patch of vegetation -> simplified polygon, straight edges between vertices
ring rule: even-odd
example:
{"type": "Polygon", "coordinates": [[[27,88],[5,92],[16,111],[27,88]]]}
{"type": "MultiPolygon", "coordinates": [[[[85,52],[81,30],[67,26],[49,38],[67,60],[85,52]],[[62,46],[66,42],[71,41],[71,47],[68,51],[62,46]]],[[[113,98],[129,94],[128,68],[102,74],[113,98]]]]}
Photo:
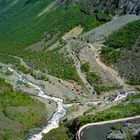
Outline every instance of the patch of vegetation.
{"type": "Polygon", "coordinates": [[[86,74],[86,78],[89,83],[93,86],[94,86],[97,93],[100,94],[103,92],[106,92],[114,90],[120,88],[118,85],[108,85],[104,84],[101,77],[96,73],[92,71],[93,72],[87,72],[86,74]]]}
{"type": "Polygon", "coordinates": [[[49,133],[44,136],[43,140],[73,140],[69,137],[68,133],[68,129],[62,125],[62,126],[59,127],[59,128],[51,130],[49,133]]]}
{"type": "Polygon", "coordinates": [[[122,55],[120,54],[122,53],[124,49],[132,49],[132,47],[136,42],[137,39],[140,34],[140,29],[139,31],[140,24],[140,20],[136,21],[135,21],[126,25],[117,31],[115,32],[107,38],[107,44],[109,48],[102,48],[101,53],[101,60],[107,64],[115,64],[119,62],[121,58],[122,55]],[[119,51],[118,49],[119,47],[119,51]]]}
{"type": "Polygon", "coordinates": [[[19,71],[24,72],[22,73],[27,74],[31,73],[32,70],[25,67],[26,66],[20,65],[16,65],[15,68],[19,71]]]}
{"type": "Polygon", "coordinates": [[[46,111],[41,112],[43,111],[45,107],[44,104],[41,103],[35,99],[31,98],[31,97],[24,93],[18,92],[13,90],[12,86],[9,84],[5,83],[3,79],[0,79],[0,114],[1,112],[0,118],[1,122],[0,131],[0,138],[3,139],[9,140],[14,139],[26,139],[27,137],[27,133],[29,130],[30,129],[41,125],[45,120],[47,115],[46,111]]]}
{"type": "Polygon", "coordinates": [[[67,135],[65,136],[69,138],[68,140],[70,140],[75,139],[76,133],[79,128],[84,125],[88,123],[98,122],[103,121],[117,119],[128,117],[131,117],[136,115],[140,115],[140,103],[138,102],[134,102],[137,96],[137,100],[140,99],[140,93],[134,95],[133,94],[129,96],[126,100],[126,103],[122,103],[118,105],[112,107],[103,111],[96,113],[96,115],[86,115],[86,112],[85,115],[79,117],[64,124],[58,128],[54,130],[51,131],[53,131],[53,135],[52,134],[52,132],[51,132],[46,135],[45,134],[45,139],[48,140],[50,139],[51,140],[52,136],[54,139],[57,138],[57,134],[63,130],[63,135],[67,135]]]}
{"type": "Polygon", "coordinates": [[[119,30],[115,32],[111,35],[108,37],[107,42],[110,48],[111,47],[116,49],[119,48],[126,48],[131,49],[133,44],[135,44],[135,43],[137,39],[140,34],[140,29],[139,31],[140,24],[140,20],[136,21],[135,21],[131,23],[130,23],[123,27],[119,30]]]}
{"type": "Polygon", "coordinates": [[[99,84],[101,84],[101,77],[94,72],[91,72],[87,73],[86,77],[89,83],[93,85],[94,83],[99,84]]]}
{"type": "Polygon", "coordinates": [[[49,81],[49,78],[45,75],[47,74],[43,73],[31,71],[31,73],[30,73],[34,78],[38,80],[49,81]]]}
{"type": "Polygon", "coordinates": [[[30,55],[31,56],[26,56],[26,62],[30,65],[35,69],[39,69],[40,71],[47,72],[47,73],[58,77],[62,79],[68,79],[73,80],[79,82],[80,82],[80,80],[75,67],[74,64],[74,63],[71,59],[67,60],[65,60],[63,56],[60,54],[58,49],[53,49],[53,50],[45,52],[37,52],[37,53],[35,52],[30,55]]]}
{"type": "Polygon", "coordinates": [[[131,101],[136,99],[140,99],[140,94],[135,94],[131,95],[128,95],[126,99],[126,101],[131,101]]]}
{"type": "Polygon", "coordinates": [[[96,17],[97,21],[107,22],[111,20],[112,15],[104,13],[99,12],[99,13],[96,14],[96,17]]]}
{"type": "Polygon", "coordinates": [[[82,64],[81,67],[82,72],[89,72],[90,68],[90,67],[89,63],[85,62],[87,63],[82,64]]]}
{"type": "Polygon", "coordinates": [[[96,110],[96,107],[94,106],[90,108],[86,111],[86,113],[90,113],[94,110],[96,110]]]}
{"type": "Polygon", "coordinates": [[[114,64],[112,65],[114,65],[119,62],[120,58],[121,60],[122,52],[119,50],[118,50],[111,48],[102,48],[101,51],[101,62],[102,60],[105,64],[110,65],[114,64]]]}
{"type": "Polygon", "coordinates": [[[12,74],[11,71],[7,70],[6,69],[5,75],[11,75],[12,74]]]}
{"type": "Polygon", "coordinates": [[[127,81],[128,84],[135,85],[139,85],[140,83],[140,77],[132,76],[134,77],[129,78],[127,81]]]}
{"type": "Polygon", "coordinates": [[[126,138],[127,136],[127,140],[138,140],[136,138],[132,133],[129,132],[125,135],[127,135],[126,138]]]}
{"type": "Polygon", "coordinates": [[[95,85],[95,88],[98,94],[101,94],[103,92],[107,92],[115,90],[120,89],[120,86],[116,85],[104,85],[103,83],[100,85],[95,85]]]}
{"type": "Polygon", "coordinates": [[[39,0],[26,0],[25,4],[33,4],[37,2],[39,0]]]}
{"type": "Polygon", "coordinates": [[[0,53],[0,62],[3,63],[8,64],[19,65],[20,63],[21,62],[17,59],[10,56],[6,54],[0,53]]]}
{"type": "Polygon", "coordinates": [[[0,12],[4,10],[3,9],[10,5],[13,1],[11,0],[0,0],[0,12]]]}

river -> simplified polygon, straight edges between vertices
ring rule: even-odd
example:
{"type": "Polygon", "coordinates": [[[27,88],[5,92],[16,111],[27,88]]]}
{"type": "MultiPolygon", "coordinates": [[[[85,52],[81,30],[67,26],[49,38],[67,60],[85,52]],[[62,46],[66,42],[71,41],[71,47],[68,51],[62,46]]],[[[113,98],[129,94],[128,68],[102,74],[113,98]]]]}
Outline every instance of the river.
{"type": "Polygon", "coordinates": [[[18,77],[18,81],[22,83],[26,83],[27,84],[31,86],[29,87],[31,87],[38,91],[37,97],[38,95],[39,97],[47,99],[52,100],[57,104],[57,111],[53,114],[52,118],[48,121],[47,127],[46,125],[42,130],[42,131],[37,134],[32,135],[34,136],[29,137],[29,140],[41,140],[44,134],[48,133],[51,130],[55,128],[59,127],[59,123],[61,118],[65,115],[66,115],[68,107],[72,106],[72,104],[64,104],[64,103],[63,99],[59,98],[53,97],[46,95],[42,88],[38,85],[28,80],[27,79],[24,75],[9,67],[8,69],[18,77]]]}
{"type": "MultiPolygon", "coordinates": [[[[42,128],[41,132],[40,132],[37,134],[35,134],[29,137],[28,140],[40,140],[42,139],[44,134],[46,134],[53,129],[59,127],[60,119],[66,115],[67,111],[67,109],[71,106],[73,105],[71,104],[64,104],[64,100],[60,98],[51,96],[49,96],[44,92],[42,87],[30,81],[26,78],[26,76],[19,72],[15,70],[10,67],[8,67],[8,70],[12,72],[14,75],[18,77],[18,82],[22,83],[26,83],[27,84],[31,87],[38,91],[38,92],[37,96],[43,98],[54,101],[57,105],[57,111],[56,111],[48,122],[46,126],[42,128]]],[[[119,94],[113,101],[109,102],[106,103],[109,104],[115,102],[124,98],[126,98],[129,93],[132,93],[132,91],[130,92],[126,92],[123,94],[119,94]]],[[[98,103],[97,101],[96,103],[98,103]]]]}

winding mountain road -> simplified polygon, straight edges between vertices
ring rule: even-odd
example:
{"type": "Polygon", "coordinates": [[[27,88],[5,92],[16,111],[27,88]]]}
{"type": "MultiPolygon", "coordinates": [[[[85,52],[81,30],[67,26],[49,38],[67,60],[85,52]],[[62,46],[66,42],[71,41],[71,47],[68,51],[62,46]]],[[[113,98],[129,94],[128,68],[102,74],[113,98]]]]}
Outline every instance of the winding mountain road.
{"type": "Polygon", "coordinates": [[[79,60],[76,56],[74,52],[72,50],[71,46],[71,42],[69,41],[66,46],[67,50],[71,56],[74,61],[78,74],[80,78],[89,92],[91,95],[91,97],[94,93],[96,96],[96,92],[93,86],[92,87],[86,79],[85,76],[81,71],[81,64],[79,60]]]}
{"type": "MultiPolygon", "coordinates": [[[[92,123],[90,123],[83,126],[78,130],[77,135],[77,140],[89,140],[87,139],[83,139],[84,134],[84,130],[88,131],[86,130],[88,129],[89,130],[93,128],[94,126],[98,126],[107,124],[111,124],[114,123],[127,121],[135,119],[140,119],[140,115],[138,116],[137,116],[125,118],[115,120],[107,121],[92,123]]],[[[93,134],[92,132],[91,136],[93,134]]]]}

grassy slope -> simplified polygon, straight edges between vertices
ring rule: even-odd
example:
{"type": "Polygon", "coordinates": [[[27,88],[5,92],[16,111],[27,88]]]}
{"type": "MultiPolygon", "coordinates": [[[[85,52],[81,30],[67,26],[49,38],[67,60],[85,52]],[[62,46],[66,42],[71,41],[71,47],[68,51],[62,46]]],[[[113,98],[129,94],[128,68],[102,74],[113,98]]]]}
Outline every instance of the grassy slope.
{"type": "Polygon", "coordinates": [[[106,92],[118,89],[121,88],[117,85],[109,85],[105,84],[102,80],[102,77],[92,70],[92,72],[89,64],[90,63],[85,63],[81,65],[81,69],[83,73],[84,72],[86,76],[87,81],[93,86],[94,86],[97,93],[97,94],[101,94],[102,92],[106,92]]]}
{"type": "Polygon", "coordinates": [[[140,35],[140,20],[139,20],[128,24],[119,30],[115,32],[111,35],[109,37],[107,40],[108,48],[103,48],[101,52],[101,60],[107,64],[108,65],[112,65],[112,64],[117,66],[120,73],[120,75],[124,76],[129,84],[140,84],[140,75],[138,71],[139,71],[137,67],[139,64],[139,59],[138,57],[139,53],[139,49],[138,45],[136,46],[135,44],[137,41],[140,35]],[[129,66],[132,65],[132,68],[129,66]],[[129,69],[129,72],[126,70],[129,69]]]}
{"type": "Polygon", "coordinates": [[[15,52],[19,53],[20,51],[21,50],[34,42],[38,41],[39,38],[40,40],[41,34],[42,32],[42,35],[46,24],[41,19],[40,17],[38,20],[37,15],[38,13],[49,4],[51,0],[45,1],[38,1],[35,3],[33,3],[25,4],[26,0],[20,1],[21,0],[17,0],[19,1],[11,8],[6,11],[1,13],[0,16],[0,20],[2,21],[0,24],[0,30],[2,34],[1,35],[0,48],[9,52],[15,52]],[[42,23],[41,25],[39,24],[42,23]],[[44,29],[43,27],[44,25],[44,29]]]}
{"type": "Polygon", "coordinates": [[[47,6],[47,4],[53,0],[45,1],[46,0],[40,1],[35,2],[37,3],[31,4],[25,4],[25,0],[22,1],[19,1],[17,4],[7,11],[0,14],[0,20],[2,21],[0,24],[0,32],[1,30],[0,39],[0,47],[1,51],[5,51],[18,52],[19,54],[18,50],[22,50],[33,43],[38,41],[42,37],[44,32],[47,32],[50,36],[49,40],[55,34],[59,32],[60,36],[59,37],[63,34],[68,31],[75,26],[80,24],[84,27],[86,31],[99,25],[100,23],[95,20],[95,16],[93,15],[86,15],[80,12],[78,6],[73,6],[69,7],[66,11],[63,7],[58,8],[52,12],[39,17],[36,16],[47,6]]]}
{"type": "Polygon", "coordinates": [[[7,55],[8,54],[2,54],[4,53],[0,54],[0,61],[1,63],[10,64],[8,63],[15,65],[19,65],[20,63],[21,62],[17,59],[7,55]]]}
{"type": "Polygon", "coordinates": [[[119,51],[121,49],[132,49],[132,47],[135,43],[140,34],[140,28],[139,30],[140,24],[140,20],[136,21],[135,21],[131,23],[130,23],[123,27],[119,30],[115,32],[111,35],[110,35],[107,40],[108,46],[111,48],[103,48],[101,54],[102,61],[103,61],[108,64],[113,64],[117,63],[120,56],[119,53],[120,55],[119,51]],[[116,49],[120,49],[118,50],[116,49]],[[118,55],[118,59],[117,57],[118,55]]]}
{"type": "Polygon", "coordinates": [[[26,56],[26,58],[25,58],[28,63],[35,69],[39,69],[45,71],[46,71],[50,74],[58,77],[64,79],[69,79],[74,80],[78,82],[79,78],[76,70],[72,60],[65,60],[62,55],[59,54],[58,49],[56,49],[51,51],[45,52],[39,52],[30,54],[30,56],[26,56]]]}
{"type": "Polygon", "coordinates": [[[138,37],[140,34],[140,28],[139,30],[140,24],[140,20],[136,21],[130,23],[123,27],[119,30],[115,32],[111,35],[109,37],[107,41],[108,41],[108,45],[111,47],[116,49],[117,48],[132,48],[132,46],[136,41],[138,37]]]}
{"type": "MultiPolygon", "coordinates": [[[[68,78],[69,79],[73,79],[73,77],[77,77],[77,74],[70,59],[70,62],[66,62],[64,58],[61,55],[61,59],[58,55],[59,59],[58,58],[59,62],[56,66],[57,58],[52,56],[51,52],[47,52],[31,53],[30,52],[25,50],[28,46],[44,38],[44,33],[48,36],[46,37],[45,35],[46,41],[50,40],[53,36],[57,34],[57,35],[54,42],[60,38],[66,32],[67,32],[74,27],[80,24],[83,26],[85,31],[89,30],[99,25],[103,23],[101,23],[96,21],[95,16],[96,15],[87,15],[81,12],[80,11],[78,6],[71,6],[66,10],[65,11],[64,7],[60,7],[49,13],[43,15],[39,17],[37,17],[38,14],[49,5],[52,1],[53,0],[46,0],[36,1],[27,0],[30,1],[24,0],[19,0],[13,7],[4,12],[0,13],[0,26],[0,51],[12,54],[19,55],[26,59],[26,60],[30,65],[34,67],[34,64],[29,62],[36,62],[35,67],[38,69],[43,70],[47,68],[50,72],[49,73],[64,79],[68,78]],[[48,59],[48,62],[46,62],[48,58],[52,58],[52,62],[51,63],[48,59]],[[57,69],[61,71],[58,73],[57,69]],[[61,66],[58,65],[60,64],[61,66]],[[68,76],[71,75],[73,76],[68,76]]],[[[10,58],[8,57],[6,58],[9,60],[4,60],[10,62],[10,58]]],[[[0,60],[2,59],[1,57],[0,60]]]]}
{"type": "Polygon", "coordinates": [[[114,119],[116,119],[133,116],[138,115],[140,114],[140,97],[140,93],[138,94],[129,96],[126,100],[126,103],[122,103],[100,112],[95,115],[86,115],[86,114],[76,119],[62,125],[58,128],[51,131],[46,135],[45,134],[44,140],[50,140],[55,139],[59,140],[63,139],[70,140],[75,140],[73,139],[76,132],[80,127],[81,126],[85,124],[90,123],[102,121],[114,119]]]}
{"type": "Polygon", "coordinates": [[[5,83],[3,79],[0,79],[0,139],[12,140],[15,139],[17,140],[22,139],[22,140],[26,138],[28,130],[35,127],[40,126],[45,120],[47,115],[46,111],[42,112],[41,110],[44,110],[44,105],[38,101],[32,98],[25,94],[19,92],[13,91],[12,86],[6,83],[5,83]]]}

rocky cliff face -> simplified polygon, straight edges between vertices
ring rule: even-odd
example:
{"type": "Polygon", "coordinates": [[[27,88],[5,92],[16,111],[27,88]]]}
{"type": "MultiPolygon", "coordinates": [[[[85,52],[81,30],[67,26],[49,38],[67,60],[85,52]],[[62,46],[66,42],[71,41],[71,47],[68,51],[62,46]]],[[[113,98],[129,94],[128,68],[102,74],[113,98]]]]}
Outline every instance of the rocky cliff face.
{"type": "MultiPolygon", "coordinates": [[[[107,13],[111,12],[111,13],[120,15],[131,14],[140,15],[140,0],[54,0],[56,6],[57,5],[64,5],[65,7],[66,8],[71,5],[74,4],[78,4],[80,8],[81,11],[87,14],[99,12],[103,12],[107,13]]],[[[15,2],[15,0],[0,0],[0,10],[7,6],[9,4],[13,2],[15,2]]],[[[25,1],[28,3],[32,1],[30,0],[25,1]]],[[[35,0],[32,2],[37,1],[35,0]]]]}
{"type": "Polygon", "coordinates": [[[140,15],[140,0],[57,0],[62,4],[64,4],[66,8],[71,4],[76,3],[80,6],[81,11],[82,11],[87,14],[94,12],[104,12],[108,13],[110,12],[116,14],[122,15],[129,14],[133,14],[140,15]]]}

